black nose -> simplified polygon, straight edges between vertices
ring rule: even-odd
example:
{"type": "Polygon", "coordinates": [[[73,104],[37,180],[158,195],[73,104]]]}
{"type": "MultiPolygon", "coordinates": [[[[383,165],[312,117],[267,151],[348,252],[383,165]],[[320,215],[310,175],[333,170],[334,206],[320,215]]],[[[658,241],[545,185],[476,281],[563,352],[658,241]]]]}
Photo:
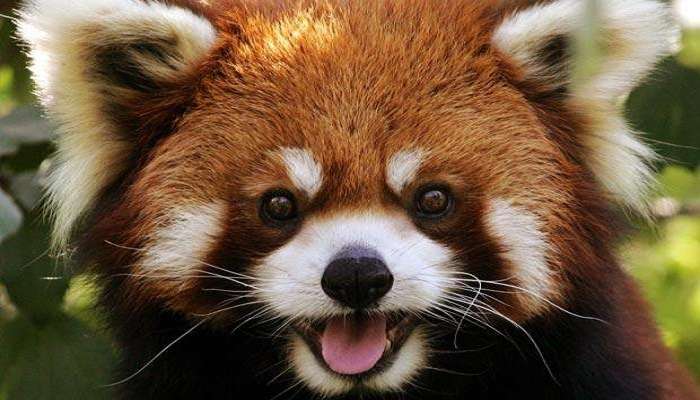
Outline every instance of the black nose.
{"type": "Polygon", "coordinates": [[[391,288],[393,284],[393,276],[379,254],[371,249],[360,247],[353,247],[342,250],[327,266],[322,278],[322,287],[325,293],[330,297],[349,307],[356,309],[364,308],[374,303],[386,294],[391,288]]]}

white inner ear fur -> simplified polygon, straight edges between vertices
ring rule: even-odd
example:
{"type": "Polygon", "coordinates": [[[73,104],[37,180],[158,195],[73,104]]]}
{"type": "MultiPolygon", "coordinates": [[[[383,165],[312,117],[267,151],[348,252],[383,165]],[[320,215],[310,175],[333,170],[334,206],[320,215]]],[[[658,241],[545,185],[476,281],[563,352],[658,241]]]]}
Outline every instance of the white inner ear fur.
{"type": "Polygon", "coordinates": [[[404,188],[414,180],[423,161],[424,153],[418,149],[404,150],[397,153],[392,156],[387,163],[386,170],[386,181],[388,186],[396,195],[400,195],[404,188]]]}
{"type": "Polygon", "coordinates": [[[20,14],[19,35],[28,46],[33,76],[38,90],[38,96],[54,121],[58,123],[57,136],[57,152],[48,184],[49,207],[54,217],[53,244],[59,249],[65,247],[76,222],[90,209],[100,192],[122,172],[133,145],[116,134],[115,128],[103,111],[105,93],[115,94],[124,93],[122,89],[89,75],[94,61],[89,50],[97,46],[136,43],[145,38],[167,38],[173,40],[173,53],[167,64],[141,58],[144,73],[156,79],[170,79],[204,55],[215,40],[216,33],[211,23],[187,10],[158,3],[133,0],[85,0],[70,2],[51,0],[31,0],[20,14]]]}
{"type": "Polygon", "coordinates": [[[322,187],[323,181],[323,174],[321,166],[315,159],[313,155],[309,150],[297,148],[283,148],[278,152],[287,170],[288,175],[294,185],[300,190],[306,193],[309,198],[315,197],[322,187]]]}
{"type": "Polygon", "coordinates": [[[489,233],[495,238],[504,251],[499,255],[504,258],[513,269],[511,274],[519,286],[526,290],[518,295],[521,304],[525,305],[529,312],[535,314],[548,304],[545,300],[550,300],[557,290],[556,283],[553,277],[553,272],[548,264],[547,259],[550,248],[546,237],[540,229],[541,223],[535,215],[523,208],[516,206],[504,199],[494,199],[489,204],[485,219],[485,224],[489,233]]]}
{"type": "Polygon", "coordinates": [[[226,207],[224,202],[212,202],[214,203],[185,206],[174,209],[167,214],[167,221],[148,236],[143,256],[137,266],[146,277],[153,276],[160,285],[172,283],[175,288],[187,283],[193,275],[200,275],[196,272],[203,268],[206,256],[213,249],[223,230],[226,207]]]}
{"type": "Polygon", "coordinates": [[[552,87],[570,85],[570,102],[575,109],[582,110],[590,120],[589,132],[580,139],[586,150],[585,161],[602,186],[615,199],[645,215],[648,210],[646,198],[654,182],[649,166],[655,155],[626,124],[617,104],[620,98],[627,95],[653,68],[659,59],[671,53],[680,35],[668,6],[654,0],[611,0],[599,1],[601,40],[606,48],[597,72],[587,79],[574,85],[568,82],[571,65],[560,68],[549,66],[542,62],[540,55],[543,46],[558,36],[572,38],[585,24],[585,0],[558,0],[553,2],[537,5],[515,13],[504,20],[496,30],[493,37],[494,44],[522,67],[527,78],[552,87]]]}

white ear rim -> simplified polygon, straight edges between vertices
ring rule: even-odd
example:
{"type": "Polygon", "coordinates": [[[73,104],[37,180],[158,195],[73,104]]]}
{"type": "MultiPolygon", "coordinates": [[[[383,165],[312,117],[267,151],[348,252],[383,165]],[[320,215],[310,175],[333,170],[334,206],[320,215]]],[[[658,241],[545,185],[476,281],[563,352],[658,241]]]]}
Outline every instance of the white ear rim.
{"type": "MultiPolygon", "coordinates": [[[[124,40],[140,35],[154,35],[165,33],[177,36],[178,61],[183,68],[199,59],[210,49],[216,37],[215,29],[209,21],[187,10],[158,3],[133,0],[84,0],[72,2],[53,0],[31,0],[21,12],[18,27],[19,36],[27,45],[38,96],[50,116],[57,124],[57,152],[51,174],[48,179],[47,206],[54,220],[53,239],[54,249],[61,250],[65,248],[77,222],[93,205],[100,193],[122,172],[133,145],[114,134],[114,129],[100,108],[102,103],[99,83],[85,75],[90,63],[85,48],[96,43],[124,40]]],[[[153,66],[151,73],[161,79],[173,79],[173,69],[164,69],[153,66]]]]}
{"type": "MultiPolygon", "coordinates": [[[[602,187],[611,197],[643,215],[648,215],[648,196],[655,184],[651,167],[656,155],[627,124],[621,114],[618,104],[620,98],[629,94],[639,82],[649,74],[660,59],[671,54],[676,50],[681,31],[675,22],[671,8],[655,0],[603,0],[598,3],[600,8],[601,24],[604,31],[611,31],[621,43],[609,53],[605,55],[597,74],[584,82],[579,82],[571,88],[569,102],[578,110],[582,110],[589,120],[589,132],[582,137],[582,144],[586,150],[585,161],[602,187]]],[[[551,76],[551,69],[541,64],[535,55],[543,43],[561,35],[567,36],[583,27],[585,11],[585,0],[559,0],[549,3],[537,5],[515,13],[504,20],[494,32],[493,41],[496,47],[508,55],[524,70],[525,78],[541,82],[558,78],[551,76]]]]}
{"type": "MultiPolygon", "coordinates": [[[[599,2],[602,31],[612,31],[620,46],[604,57],[600,71],[591,81],[577,87],[579,95],[589,99],[592,95],[595,99],[606,100],[614,99],[627,94],[651,71],[659,59],[672,53],[677,46],[680,36],[680,31],[674,20],[672,10],[658,1],[650,0],[607,0],[599,2]]],[[[498,48],[513,58],[515,62],[525,69],[527,75],[534,77],[543,72],[543,67],[536,58],[537,52],[547,40],[560,36],[569,36],[583,28],[585,23],[585,0],[558,0],[553,2],[537,5],[515,13],[504,20],[494,32],[493,41],[498,48]]]]}

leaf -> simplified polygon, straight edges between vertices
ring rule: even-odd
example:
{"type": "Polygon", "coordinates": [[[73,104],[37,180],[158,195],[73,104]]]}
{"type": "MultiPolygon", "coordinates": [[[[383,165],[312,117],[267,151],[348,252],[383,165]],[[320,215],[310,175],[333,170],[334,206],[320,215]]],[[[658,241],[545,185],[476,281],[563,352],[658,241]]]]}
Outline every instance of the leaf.
{"type": "Polygon", "coordinates": [[[53,319],[44,324],[36,324],[24,318],[18,318],[4,326],[0,334],[0,397],[15,400],[71,400],[76,399],[97,400],[110,398],[110,390],[104,387],[110,380],[110,371],[114,356],[112,349],[105,339],[91,332],[80,322],[63,314],[59,314],[53,319]]]}
{"type": "Polygon", "coordinates": [[[682,65],[670,58],[662,63],[659,73],[651,80],[634,91],[628,100],[627,107],[627,115],[634,127],[648,134],[650,141],[667,161],[678,163],[693,168],[700,163],[700,135],[697,130],[700,125],[700,114],[698,106],[698,93],[700,93],[700,72],[682,65]]]}
{"type": "Polygon", "coordinates": [[[48,256],[47,249],[49,245],[49,227],[38,211],[27,214],[26,222],[18,232],[0,245],[0,279],[5,285],[12,301],[24,316],[33,320],[46,320],[61,311],[64,296],[68,286],[69,276],[63,269],[59,259],[54,259],[48,256]]]}
{"type": "Polygon", "coordinates": [[[659,176],[659,180],[661,184],[665,195],[670,196],[679,201],[690,201],[700,198],[700,168],[696,174],[689,169],[673,165],[664,168],[659,176]]]}
{"type": "Polygon", "coordinates": [[[0,157],[11,155],[16,153],[19,147],[19,145],[13,140],[11,138],[0,135],[0,157]]]}
{"type": "Polygon", "coordinates": [[[22,212],[10,196],[1,189],[0,190],[0,242],[1,242],[18,231],[22,224],[23,218],[22,212]]]}
{"type": "Polygon", "coordinates": [[[32,106],[23,106],[15,109],[7,116],[0,120],[0,137],[6,138],[9,141],[20,144],[35,144],[49,141],[52,138],[53,128],[42,116],[42,112],[37,108],[32,106]]]}
{"type": "Polygon", "coordinates": [[[41,183],[41,173],[34,171],[18,173],[10,177],[10,190],[19,203],[27,210],[33,210],[39,203],[43,194],[43,189],[41,183]]]}

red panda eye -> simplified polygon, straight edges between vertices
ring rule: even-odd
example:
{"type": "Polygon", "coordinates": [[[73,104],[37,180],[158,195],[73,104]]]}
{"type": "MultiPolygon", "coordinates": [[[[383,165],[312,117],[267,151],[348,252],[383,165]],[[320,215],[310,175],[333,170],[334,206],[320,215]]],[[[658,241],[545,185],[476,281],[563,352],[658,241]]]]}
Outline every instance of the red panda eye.
{"type": "Polygon", "coordinates": [[[297,216],[297,207],[294,197],[291,193],[284,191],[276,191],[266,195],[263,199],[262,207],[261,211],[266,218],[274,221],[281,222],[292,220],[297,216]]]}
{"type": "Polygon", "coordinates": [[[428,189],[421,191],[417,197],[416,204],[419,214],[429,217],[438,217],[442,216],[449,211],[452,201],[450,194],[447,190],[439,188],[428,188],[428,189]]]}

